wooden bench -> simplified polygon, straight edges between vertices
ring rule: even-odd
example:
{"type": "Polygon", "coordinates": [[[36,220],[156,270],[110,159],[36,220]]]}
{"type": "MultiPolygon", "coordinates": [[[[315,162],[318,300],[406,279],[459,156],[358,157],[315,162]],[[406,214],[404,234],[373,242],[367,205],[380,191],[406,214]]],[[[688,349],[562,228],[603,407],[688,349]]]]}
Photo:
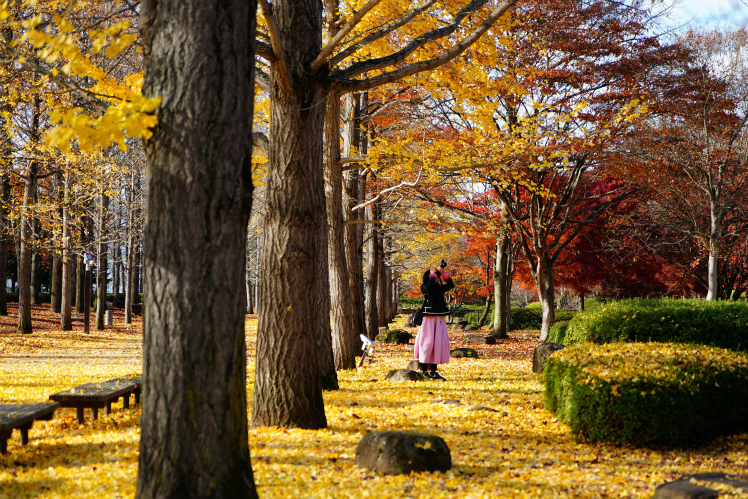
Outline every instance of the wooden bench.
{"type": "Polygon", "coordinates": [[[135,395],[135,403],[139,405],[142,385],[139,378],[120,378],[98,383],[90,383],[82,385],[51,395],[49,399],[60,403],[61,407],[75,407],[77,411],[77,420],[79,424],[83,422],[84,416],[84,409],[91,408],[91,420],[98,419],[98,409],[105,408],[105,415],[109,415],[111,411],[111,405],[121,397],[123,398],[123,408],[129,408],[129,395],[135,395]]]}
{"type": "Polygon", "coordinates": [[[43,402],[41,403],[9,404],[0,404],[0,453],[7,454],[7,440],[11,437],[13,429],[19,429],[21,433],[21,445],[28,445],[28,432],[32,425],[34,420],[51,420],[55,411],[61,404],[54,402],[43,402]]]}

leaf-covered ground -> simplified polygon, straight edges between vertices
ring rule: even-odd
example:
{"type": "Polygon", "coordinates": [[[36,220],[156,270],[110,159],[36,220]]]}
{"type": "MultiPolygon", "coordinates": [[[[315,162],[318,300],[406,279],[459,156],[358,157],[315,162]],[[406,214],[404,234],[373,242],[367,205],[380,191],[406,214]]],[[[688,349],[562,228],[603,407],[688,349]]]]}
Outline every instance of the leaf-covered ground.
{"type": "MultiPolygon", "coordinates": [[[[577,443],[568,434],[568,428],[543,409],[542,380],[530,372],[530,355],[538,340],[532,332],[518,332],[495,345],[477,347],[480,359],[454,359],[440,370],[448,382],[391,383],[382,380],[389,370],[404,367],[412,356],[412,345],[379,346],[372,362],[355,372],[339,373],[341,390],[324,394],[329,428],[320,431],[250,428],[250,444],[254,474],[260,497],[466,497],[651,497],[655,486],[686,473],[721,471],[748,477],[748,434],[718,440],[708,447],[693,451],[656,451],[577,443]],[[405,429],[432,432],[443,437],[452,451],[453,468],[449,472],[412,474],[408,476],[381,476],[354,466],[355,445],[367,431],[405,429]],[[481,405],[497,411],[470,410],[481,405]],[[459,400],[457,406],[443,400],[459,400]]],[[[53,420],[34,422],[28,447],[19,445],[17,431],[9,443],[9,454],[0,457],[0,498],[133,497],[136,484],[140,407],[123,410],[117,406],[110,416],[77,425],[73,408],[58,411],[53,420]]],[[[115,314],[116,327],[84,335],[79,321],[72,333],[59,332],[57,318],[40,306],[36,311],[35,334],[27,337],[15,334],[15,316],[0,318],[0,403],[45,401],[51,393],[80,384],[141,372],[141,325],[124,326],[115,314]]],[[[256,317],[249,317],[249,398],[251,402],[256,317]]],[[[460,346],[465,333],[450,330],[453,347],[460,346]]]]}

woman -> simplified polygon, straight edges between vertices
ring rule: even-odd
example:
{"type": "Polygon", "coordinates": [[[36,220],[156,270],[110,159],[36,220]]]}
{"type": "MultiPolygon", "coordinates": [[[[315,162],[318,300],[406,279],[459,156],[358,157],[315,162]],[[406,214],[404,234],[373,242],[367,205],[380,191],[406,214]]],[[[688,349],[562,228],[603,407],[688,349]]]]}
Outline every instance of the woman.
{"type": "Polygon", "coordinates": [[[419,366],[425,376],[437,380],[446,380],[437,371],[437,365],[449,363],[450,356],[449,340],[446,325],[446,317],[449,313],[449,309],[444,298],[444,294],[455,287],[450,275],[443,270],[447,264],[443,259],[439,267],[434,267],[424,273],[422,281],[421,290],[425,298],[424,305],[423,321],[420,327],[415,340],[414,356],[419,362],[419,366]]]}

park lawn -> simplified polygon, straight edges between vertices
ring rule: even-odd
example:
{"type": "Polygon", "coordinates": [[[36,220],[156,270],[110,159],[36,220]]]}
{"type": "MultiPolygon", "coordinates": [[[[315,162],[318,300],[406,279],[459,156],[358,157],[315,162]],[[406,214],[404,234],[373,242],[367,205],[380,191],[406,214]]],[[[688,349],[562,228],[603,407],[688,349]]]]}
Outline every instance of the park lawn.
{"type": "MultiPolygon", "coordinates": [[[[479,345],[480,359],[456,359],[440,369],[448,382],[390,383],[382,380],[389,370],[404,367],[411,357],[412,345],[379,346],[372,362],[355,372],[339,373],[341,390],[324,393],[329,428],[319,431],[252,428],[249,435],[254,475],[260,497],[466,497],[651,497],[655,486],[686,473],[721,471],[746,477],[748,473],[748,434],[718,440],[706,448],[690,451],[653,451],[573,442],[567,428],[543,408],[541,379],[530,372],[530,355],[537,342],[534,332],[516,332],[495,346],[479,345]],[[381,476],[354,466],[356,442],[368,431],[397,429],[431,432],[443,437],[452,451],[453,469],[445,473],[423,473],[406,476],[381,476]],[[457,406],[436,402],[447,398],[461,401],[457,406]],[[470,411],[473,406],[485,406],[497,411],[470,411]]],[[[111,416],[77,426],[74,409],[59,410],[52,421],[34,422],[28,446],[20,446],[15,432],[7,455],[0,457],[0,498],[134,497],[137,471],[140,407],[123,410],[116,406],[111,416]]],[[[51,315],[39,308],[35,334],[24,338],[14,332],[14,317],[0,318],[0,403],[44,401],[50,394],[75,385],[140,372],[141,356],[140,323],[83,335],[77,322],[73,333],[61,333],[51,315]]],[[[251,404],[256,317],[248,317],[249,362],[248,395],[251,404]]],[[[454,347],[466,333],[451,330],[454,347]]]]}

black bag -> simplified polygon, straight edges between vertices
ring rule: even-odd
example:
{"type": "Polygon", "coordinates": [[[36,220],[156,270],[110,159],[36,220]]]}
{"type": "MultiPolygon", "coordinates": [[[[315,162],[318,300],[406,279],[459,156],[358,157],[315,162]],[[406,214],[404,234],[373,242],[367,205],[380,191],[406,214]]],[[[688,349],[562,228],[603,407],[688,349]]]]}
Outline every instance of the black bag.
{"type": "Polygon", "coordinates": [[[419,326],[422,325],[424,310],[424,306],[422,305],[415,313],[413,320],[414,324],[419,326]]]}

